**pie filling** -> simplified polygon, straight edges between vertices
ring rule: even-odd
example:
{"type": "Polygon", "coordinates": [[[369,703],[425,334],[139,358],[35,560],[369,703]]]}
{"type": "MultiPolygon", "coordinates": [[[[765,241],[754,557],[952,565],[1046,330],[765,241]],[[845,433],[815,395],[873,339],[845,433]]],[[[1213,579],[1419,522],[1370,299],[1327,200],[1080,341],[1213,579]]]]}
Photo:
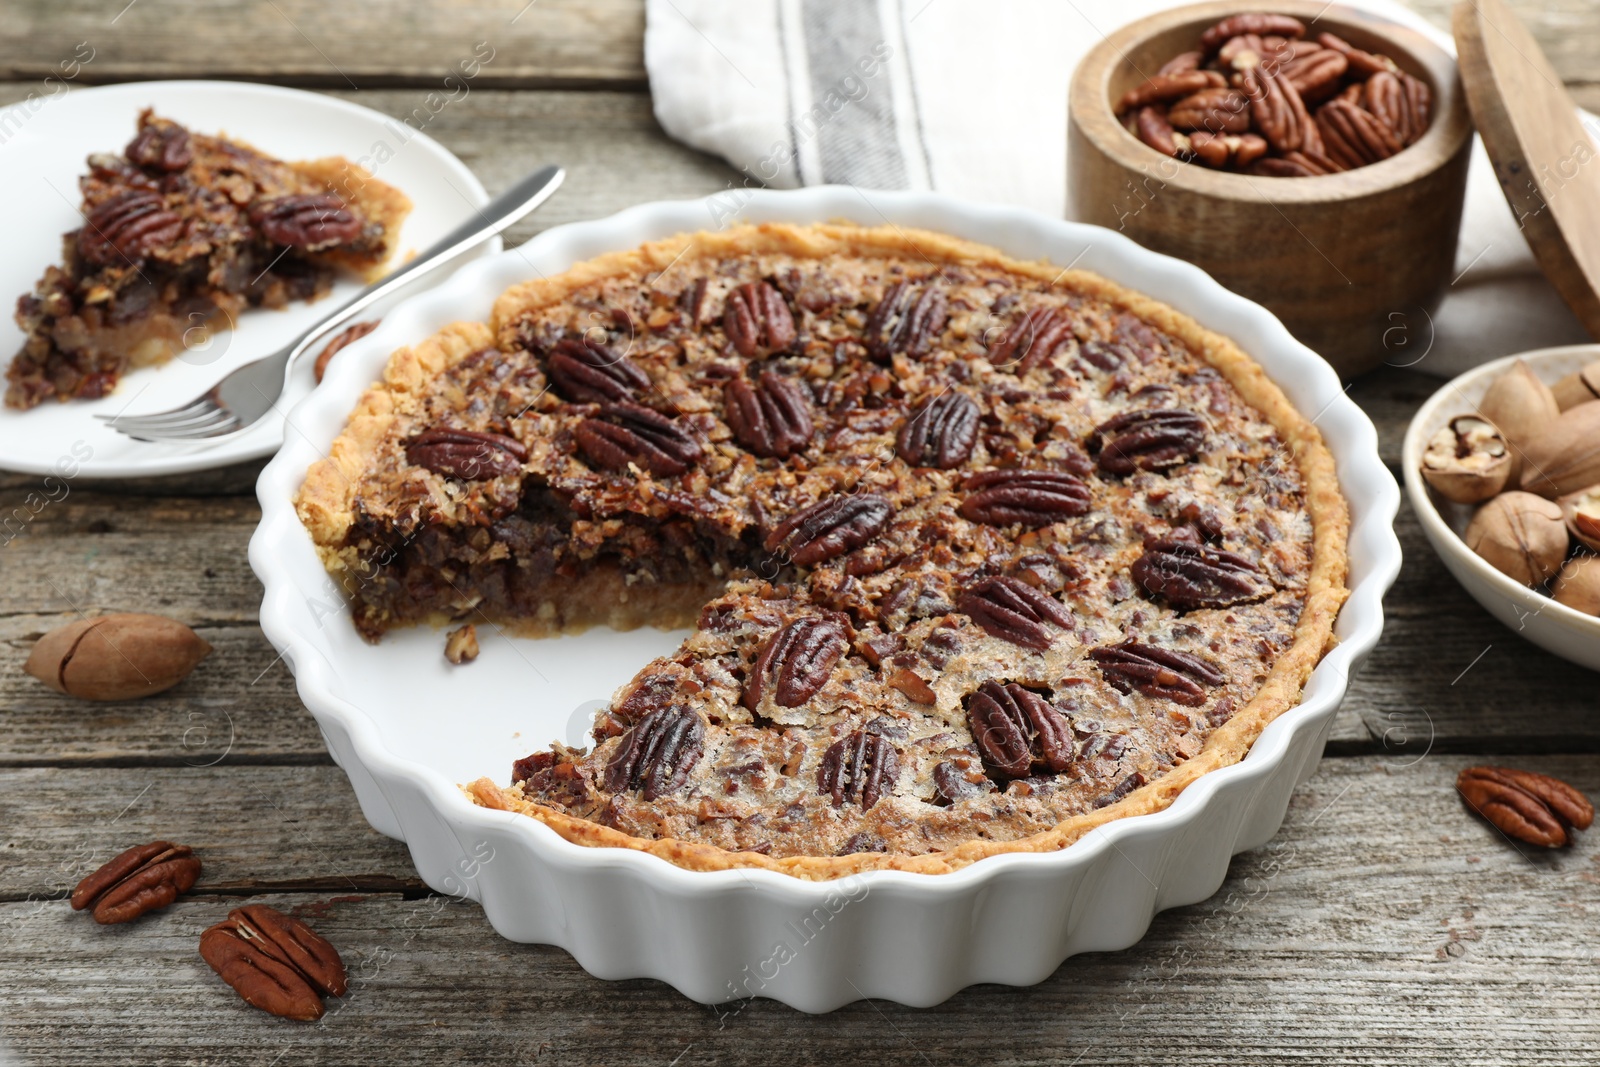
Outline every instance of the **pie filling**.
{"type": "Polygon", "coordinates": [[[63,265],[48,267],[32,293],[19,297],[15,320],[28,337],[7,370],[6,406],[31,409],[46,399],[98,398],[109,393],[127,370],[163,362],[180,352],[208,344],[215,332],[233,327],[240,312],[253,307],[278,308],[327,294],[339,267],[372,274],[390,257],[398,229],[411,204],[402,194],[340,158],[286,164],[235,141],[193,133],[147,110],[141,114],[136,135],[122,153],[90,155],[87,175],[80,179],[82,226],[63,237],[63,265]]]}
{"type": "Polygon", "coordinates": [[[515,762],[507,788],[476,782],[478,802],[530,813],[580,843],[647,847],[693,867],[884,853],[884,861],[1019,847],[1136,794],[1170,798],[1191,773],[1240,758],[1262,723],[1292,703],[1324,643],[1342,593],[1344,515],[1320,441],[1237,349],[1165,308],[1081,272],[1058,272],[934,235],[848,227],[771,227],[676,239],[507,293],[491,325],[463,324],[400,354],[301,493],[299,508],[368,639],[415,621],[487,620],[527,632],[696,620],[692,636],[616,692],[585,749],[555,744],[515,762]]]}

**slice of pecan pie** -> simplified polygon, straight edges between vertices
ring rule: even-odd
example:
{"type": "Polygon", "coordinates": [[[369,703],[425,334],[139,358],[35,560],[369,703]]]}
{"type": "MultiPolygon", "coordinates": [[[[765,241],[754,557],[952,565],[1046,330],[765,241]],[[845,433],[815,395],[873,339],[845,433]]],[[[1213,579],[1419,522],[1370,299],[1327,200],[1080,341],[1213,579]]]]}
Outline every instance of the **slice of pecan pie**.
{"type": "Polygon", "coordinates": [[[881,867],[940,873],[1002,851],[1059,849],[1109,818],[1162,808],[1201,773],[1241,759],[1266,722],[1296,703],[1344,598],[1346,511],[1321,437],[1238,347],[1165,306],[1084,272],[1012,260],[993,250],[916,230],[771,225],[673,238],[513,288],[498,300],[491,324],[460,323],[396,355],[302,490],[298,509],[369,639],[402,624],[472,618],[527,632],[693,621],[694,632],[675,653],[646,665],[599,716],[588,749],[555,744],[516,762],[507,788],[482,779],[468,788],[477,803],[533,815],[573,842],[645,850],[692,869],[753,865],[816,878],[881,867]]]}
{"type": "Polygon", "coordinates": [[[89,173],[81,179],[83,225],[64,236],[62,265],[49,267],[32,292],[19,298],[15,319],[28,337],[7,370],[6,406],[26,410],[48,399],[97,398],[107,394],[127,370],[160,363],[217,330],[232,327],[239,312],[250,307],[280,308],[294,300],[312,300],[328,293],[337,268],[374,276],[389,258],[410,203],[405,195],[340,157],[287,164],[236,141],[194,133],[147,110],[140,115],[137,133],[121,155],[97,154],[88,158],[89,173]]]}

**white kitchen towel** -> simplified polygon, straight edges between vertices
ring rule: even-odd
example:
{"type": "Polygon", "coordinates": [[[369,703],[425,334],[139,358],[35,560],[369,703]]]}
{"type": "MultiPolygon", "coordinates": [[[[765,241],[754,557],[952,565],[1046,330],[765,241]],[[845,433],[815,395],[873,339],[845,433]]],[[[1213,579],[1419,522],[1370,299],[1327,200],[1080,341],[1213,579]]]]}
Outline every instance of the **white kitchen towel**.
{"type": "MultiPolygon", "coordinates": [[[[1060,218],[1065,214],[1068,84],[1077,62],[1101,38],[1130,21],[1175,4],[1167,0],[646,0],[645,57],[656,115],[669,135],[725,158],[742,172],[741,186],[785,188],[829,182],[885,189],[927,189],[975,200],[1023,206],[1060,218]]],[[[1392,346],[1388,361],[1447,376],[1508,352],[1590,340],[1583,328],[1540,273],[1480,145],[1474,151],[1454,282],[1432,322],[1404,322],[1405,343],[1392,346]]],[[[1365,0],[1362,6],[1422,31],[1453,53],[1451,39],[1393,0],[1365,0]]]]}

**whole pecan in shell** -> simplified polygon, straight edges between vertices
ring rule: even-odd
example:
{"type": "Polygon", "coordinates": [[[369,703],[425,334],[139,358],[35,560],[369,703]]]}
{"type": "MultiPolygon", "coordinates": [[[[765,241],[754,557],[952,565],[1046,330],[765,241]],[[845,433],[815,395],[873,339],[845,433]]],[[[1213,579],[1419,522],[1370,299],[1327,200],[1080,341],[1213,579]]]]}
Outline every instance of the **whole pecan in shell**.
{"type": "Polygon", "coordinates": [[[189,133],[182,127],[174,124],[152,123],[142,127],[125,149],[124,154],[128,160],[140,166],[167,172],[175,172],[185,169],[194,158],[189,133]]]}
{"type": "Polygon", "coordinates": [[[1055,629],[1069,629],[1074,621],[1069,611],[1055,598],[1016,578],[1010,577],[994,577],[977,582],[962,592],[957,600],[957,609],[968,616],[988,634],[1016,645],[1042,651],[1050,646],[1055,629]]]}
{"type": "Polygon", "coordinates": [[[1203,446],[1207,427],[1204,419],[1196,413],[1179,409],[1128,410],[1097,426],[1089,440],[1090,452],[1098,452],[1097,461],[1100,468],[1111,474],[1126,475],[1138,470],[1163,470],[1193,460],[1203,446]]]}
{"type": "Polygon", "coordinates": [[[179,215],[167,209],[160,194],[144,189],[130,189],[105,200],[88,212],[85,224],[78,232],[76,244],[80,255],[90,263],[102,266],[120,263],[135,263],[177,238],[184,227],[179,215]]]}
{"type": "Polygon", "coordinates": [[[330,193],[288,195],[259,200],[250,205],[248,214],[251,221],[268,240],[304,251],[318,251],[351,241],[363,233],[363,222],[338,197],[330,193]]]}
{"type": "Polygon", "coordinates": [[[901,427],[897,434],[896,453],[910,465],[952,469],[966,462],[976,444],[981,413],[975,401],[965,394],[953,390],[941,393],[921,403],[901,427]]]}
{"type": "Polygon", "coordinates": [[[1173,104],[1167,115],[1168,122],[1175,128],[1191,131],[1203,131],[1213,134],[1242,134],[1248,132],[1250,125],[1249,102],[1237,89],[1225,87],[1204,89],[1173,104]]]}
{"type": "Polygon", "coordinates": [[[527,449],[516,439],[498,433],[435,428],[418,433],[404,445],[408,462],[446,477],[469,481],[485,480],[518,473],[527,457],[527,449]]]}
{"type": "Polygon", "coordinates": [[[1201,36],[1200,43],[1203,50],[1209,53],[1218,49],[1231,38],[1245,34],[1272,35],[1290,38],[1301,38],[1305,32],[1305,25],[1298,20],[1289,16],[1261,13],[1246,13],[1226,18],[1206,30],[1201,36]]]}
{"type": "Polygon", "coordinates": [[[894,510],[892,504],[879,494],[864,493],[829,497],[792,515],[769,533],[763,544],[768,552],[784,552],[790,561],[800,566],[812,566],[848,553],[874,540],[888,525],[894,510]]]}
{"type": "Polygon", "coordinates": [[[769,353],[786,349],[795,341],[797,334],[792,314],[782,294],[767,281],[745,283],[729,293],[726,301],[723,322],[724,330],[730,342],[740,354],[749,357],[765,351],[769,353]]]}
{"type": "Polygon", "coordinates": [[[806,617],[788,623],[766,642],[758,656],[742,694],[742,705],[755,712],[768,692],[772,692],[775,703],[782,707],[792,708],[805,704],[825,685],[848,646],[850,629],[842,616],[832,615],[820,617],[806,617]]]}
{"type": "Polygon", "coordinates": [[[703,753],[705,726],[699,715],[689,707],[679,705],[654,709],[645,715],[624,735],[606,767],[604,787],[613,794],[641,788],[643,800],[649,801],[675,793],[686,783],[689,774],[703,753]]]}
{"type": "Polygon", "coordinates": [[[622,472],[635,465],[661,477],[675,477],[686,473],[694,467],[702,453],[699,443],[678,421],[644,406],[629,401],[603,405],[600,418],[585,419],[573,429],[574,436],[583,453],[602,468],[622,472]]]}
{"type": "Polygon", "coordinates": [[[201,863],[190,848],[163,841],[157,841],[125,850],[79,882],[70,897],[73,910],[93,909],[91,913],[101,925],[127,922],[147,912],[165,907],[193,886],[201,870],[201,863]]]}
{"type": "Polygon", "coordinates": [[[1457,789],[1471,808],[1507,835],[1525,842],[1546,847],[1558,847],[1571,843],[1571,829],[1585,830],[1593,823],[1594,809],[1586,797],[1567,783],[1546,775],[1503,767],[1480,766],[1463,769],[1457,778],[1457,789]]]}
{"type": "Polygon", "coordinates": [[[724,388],[725,418],[737,440],[752,452],[765,457],[786,458],[802,450],[810,443],[814,430],[810,399],[804,385],[795,379],[768,370],[761,373],[754,385],[742,378],[731,379],[724,388]]]}
{"type": "Polygon", "coordinates": [[[1148,595],[1164,597],[1171,606],[1179,610],[1225,607],[1261,599],[1271,594],[1275,588],[1264,572],[1250,560],[1238,554],[1175,538],[1164,538],[1156,541],[1146,547],[1142,556],[1131,565],[1130,572],[1135,581],[1148,595]]]}
{"type": "Polygon", "coordinates": [[[1225,79],[1215,71],[1201,70],[1196,69],[1177,73],[1158,74],[1126,92],[1118,101],[1115,110],[1119,114],[1156,104],[1161,104],[1182,98],[1209,87],[1221,87],[1226,85],[1225,79]]]}
{"type": "Polygon", "coordinates": [[[873,807],[894,784],[899,772],[899,754],[892,744],[881,735],[864,730],[858,730],[833,743],[825,752],[818,767],[818,788],[822,794],[831,796],[834,808],[853,801],[865,809],[873,807]]]}
{"type": "Polygon", "coordinates": [[[985,762],[994,770],[1012,779],[1029,776],[1036,764],[1056,774],[1066,770],[1074,758],[1075,748],[1072,729],[1065,717],[1037,693],[1017,683],[1004,684],[989,680],[969,698],[967,707],[968,727],[985,762]]]}
{"type": "Polygon", "coordinates": [[[606,403],[631,400],[651,385],[648,375],[624,354],[619,354],[606,345],[573,338],[564,338],[552,346],[546,358],[547,374],[555,390],[566,399],[576,402],[606,403]]]}
{"type": "Polygon", "coordinates": [[[245,1001],[274,1015],[306,1021],[323,1016],[322,996],[343,996],[347,990],[346,971],[337,950],[302,921],[264,905],[256,904],[232,910],[225,921],[206,929],[200,940],[200,955],[245,1001]]]}
{"type": "Polygon", "coordinates": [[[1100,667],[1103,675],[1112,687],[1123,693],[1135,690],[1155,698],[1169,700],[1187,706],[1201,706],[1207,701],[1206,689],[1223,684],[1227,678],[1210,663],[1191,654],[1146,644],[1133,640],[1126,640],[1118,644],[1098,646],[1087,653],[1100,667]]]}
{"type": "Polygon", "coordinates": [[[1062,471],[1006,469],[980,472],[969,477],[964,485],[968,492],[959,509],[960,514],[969,520],[998,526],[1020,524],[1029,527],[1040,527],[1088,512],[1091,504],[1090,489],[1081,479],[1062,471]]]}
{"type": "Polygon", "coordinates": [[[919,284],[903,281],[890,286],[869,317],[864,329],[864,340],[871,359],[887,364],[896,352],[916,359],[927,353],[934,338],[942,332],[948,319],[947,300],[943,287],[930,280],[919,284]]]}
{"type": "Polygon", "coordinates": [[[1032,308],[1004,331],[990,347],[987,359],[996,368],[1009,368],[1019,375],[1026,374],[1052,355],[1073,336],[1071,320],[1067,313],[1056,307],[1032,308]]]}
{"type": "Polygon", "coordinates": [[[141,613],[114,613],[109,615],[82,617],[47,632],[36,643],[24,665],[24,670],[52,689],[82,699],[101,701],[119,701],[154,695],[179,684],[212,652],[212,646],[186,625],[174,619],[141,613]]]}

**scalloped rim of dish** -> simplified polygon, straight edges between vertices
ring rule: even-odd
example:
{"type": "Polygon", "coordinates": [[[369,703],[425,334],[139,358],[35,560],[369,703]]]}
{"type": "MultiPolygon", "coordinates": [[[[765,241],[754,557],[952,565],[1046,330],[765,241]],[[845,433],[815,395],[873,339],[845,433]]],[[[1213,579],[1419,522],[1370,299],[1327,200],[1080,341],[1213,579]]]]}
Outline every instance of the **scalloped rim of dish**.
{"type": "Polygon", "coordinates": [[[1419,470],[1426,441],[1448,418],[1476,410],[1461,396],[1461,388],[1502,374],[1518,361],[1528,361],[1536,373],[1540,360],[1586,353],[1593,359],[1600,360],[1600,343],[1549,347],[1508,355],[1473,368],[1446,382],[1427,399],[1411,420],[1403,440],[1402,455],[1407,498],[1436,548],[1443,543],[1452,546],[1452,555],[1504,598],[1529,610],[1530,614],[1549,617],[1587,633],[1600,642],[1600,617],[1585,614],[1504,575],[1470,549],[1440,513],[1419,470]]]}
{"type": "MultiPolygon", "coordinates": [[[[642,852],[572,845],[536,819],[478,807],[446,775],[387,750],[372,715],[330,690],[336,668],[319,649],[315,631],[295,624],[292,598],[305,588],[320,589],[326,576],[292,504],[307,469],[340,430],[362,389],[375,378],[389,352],[458,317],[447,309],[487,302],[514,281],[658,238],[732,222],[851,220],[865,225],[898,224],[946,232],[995,246],[1018,258],[1044,259],[1092,270],[1168,304],[1235,340],[1323,432],[1351,507],[1349,596],[1335,626],[1336,643],[1311,673],[1299,704],[1268,725],[1243,761],[1204,774],[1164,810],[1118,819],[1057,853],[1005,853],[941,875],[878,870],[860,875],[874,891],[932,897],[963,893],[1013,871],[1042,875],[1085,866],[1148,835],[1180,834],[1225,786],[1260,784],[1283,763],[1297,737],[1325,730],[1345,691],[1349,676],[1382,636],[1382,597],[1398,574],[1402,555],[1392,526],[1399,502],[1399,488],[1379,457],[1376,429],[1348,397],[1330,365],[1292,337],[1271,312],[1225,289],[1196,267],[1142,248],[1118,233],[1017,208],[991,206],[920,192],[865,192],[854,187],[822,186],[794,191],[758,191],[732,206],[727,196],[639,205],[604,219],[552,227],[519,248],[468,265],[436,289],[414,296],[390,313],[378,330],[346,348],[321,387],[290,414],[298,429],[258,479],[262,518],[250,545],[250,560],[265,589],[259,624],[296,675],[300,696],[317,719],[347,735],[351,753],[374,780],[404,780],[416,786],[452,833],[475,829],[487,835],[510,833],[561,872],[628,871],[648,876],[651,887],[669,894],[754,893],[786,905],[819,906],[838,886],[760,870],[689,871],[642,852]]],[[[433,887],[483,901],[483,887],[444,876],[433,887]]],[[[854,995],[805,999],[805,1011],[887,993],[867,989],[854,995]]],[[[652,973],[678,986],[705,984],[652,973]]],[[[1001,980],[978,975],[962,983],[1001,980]]]]}

